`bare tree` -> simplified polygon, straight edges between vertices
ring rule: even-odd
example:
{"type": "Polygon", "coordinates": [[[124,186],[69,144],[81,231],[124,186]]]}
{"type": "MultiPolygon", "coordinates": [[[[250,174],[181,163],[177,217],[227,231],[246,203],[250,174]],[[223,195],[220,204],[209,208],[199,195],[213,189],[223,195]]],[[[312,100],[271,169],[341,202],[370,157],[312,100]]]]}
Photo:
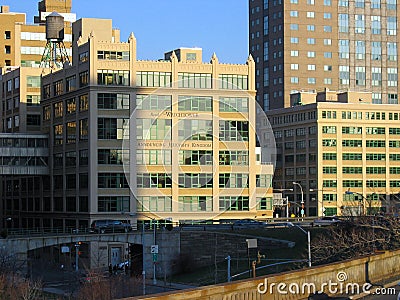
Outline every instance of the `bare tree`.
{"type": "Polygon", "coordinates": [[[343,222],[328,228],[323,232],[313,238],[311,245],[311,250],[314,264],[320,264],[333,262],[370,254],[377,250],[390,250],[400,248],[400,223],[399,219],[388,216],[364,216],[360,217],[351,217],[343,222]]]}

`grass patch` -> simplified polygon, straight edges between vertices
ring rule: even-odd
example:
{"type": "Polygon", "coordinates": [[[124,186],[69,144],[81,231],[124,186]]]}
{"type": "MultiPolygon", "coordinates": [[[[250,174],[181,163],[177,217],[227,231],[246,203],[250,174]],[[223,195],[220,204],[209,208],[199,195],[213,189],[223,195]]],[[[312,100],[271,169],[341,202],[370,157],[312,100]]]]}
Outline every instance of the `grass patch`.
{"type": "MultiPolygon", "coordinates": [[[[257,266],[258,267],[277,263],[280,259],[284,260],[307,259],[308,255],[307,244],[307,235],[294,226],[289,228],[261,229],[245,229],[233,231],[240,235],[247,235],[250,237],[265,237],[286,240],[295,242],[295,247],[289,248],[270,249],[265,253],[261,253],[265,256],[257,266]]],[[[193,272],[175,275],[171,277],[171,282],[178,282],[193,285],[206,285],[227,282],[227,260],[221,259],[215,264],[193,270],[193,272]]],[[[307,262],[301,262],[297,263],[293,263],[266,267],[256,271],[257,276],[259,276],[297,269],[302,268],[307,266],[307,262]]],[[[245,271],[249,269],[249,263],[247,257],[232,257],[231,264],[231,276],[245,271]]],[[[311,239],[320,233],[326,230],[325,228],[310,228],[311,235],[311,239]]],[[[231,280],[235,280],[249,278],[251,274],[246,273],[231,280]]]]}

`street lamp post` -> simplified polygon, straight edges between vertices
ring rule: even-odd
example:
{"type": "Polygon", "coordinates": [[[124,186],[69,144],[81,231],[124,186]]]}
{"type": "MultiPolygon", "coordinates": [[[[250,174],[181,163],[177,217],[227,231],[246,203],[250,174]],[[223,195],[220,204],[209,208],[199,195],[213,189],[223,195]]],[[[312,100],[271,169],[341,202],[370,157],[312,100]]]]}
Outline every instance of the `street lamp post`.
{"type": "MultiPolygon", "coordinates": [[[[289,200],[287,196],[286,197],[286,218],[289,218],[289,200]]],[[[272,190],[276,191],[274,190],[283,192],[288,191],[293,191],[293,189],[274,189],[272,190]]]]}
{"type": "MultiPolygon", "coordinates": [[[[360,207],[359,211],[360,215],[366,215],[365,212],[365,206],[364,201],[366,201],[367,203],[368,199],[362,194],[357,192],[352,192],[349,190],[345,192],[345,193],[350,195],[355,194],[362,197],[361,201],[359,201],[359,207],[360,207]]],[[[374,192],[373,194],[375,194],[374,192]]]]}
{"type": "Polygon", "coordinates": [[[307,231],[305,230],[300,226],[292,223],[291,226],[294,226],[301,230],[303,233],[307,235],[307,239],[308,253],[308,267],[310,267],[312,266],[311,257],[311,241],[310,232],[308,229],[307,231]]]}
{"type": "MultiPolygon", "coordinates": [[[[322,187],[321,189],[311,189],[308,191],[313,192],[317,192],[321,191],[322,192],[321,203],[321,213],[322,211],[321,215],[324,216],[325,216],[324,199],[324,191],[336,192],[336,190],[327,190],[322,187]]],[[[317,195],[318,202],[319,204],[319,198],[317,195]]],[[[317,215],[319,215],[318,213],[317,215]]]]}
{"type": "Polygon", "coordinates": [[[293,185],[298,185],[300,187],[301,193],[301,216],[304,217],[304,195],[303,190],[301,184],[297,182],[293,182],[293,185]]]}

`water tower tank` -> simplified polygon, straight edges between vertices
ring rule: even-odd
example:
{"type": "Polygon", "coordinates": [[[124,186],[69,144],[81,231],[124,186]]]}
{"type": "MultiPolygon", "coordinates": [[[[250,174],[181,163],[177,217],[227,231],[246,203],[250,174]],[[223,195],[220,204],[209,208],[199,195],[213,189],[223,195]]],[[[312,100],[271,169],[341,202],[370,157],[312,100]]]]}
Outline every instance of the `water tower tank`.
{"type": "Polygon", "coordinates": [[[64,17],[59,14],[55,12],[52,13],[46,17],[46,39],[48,40],[63,41],[64,37],[64,17]]]}

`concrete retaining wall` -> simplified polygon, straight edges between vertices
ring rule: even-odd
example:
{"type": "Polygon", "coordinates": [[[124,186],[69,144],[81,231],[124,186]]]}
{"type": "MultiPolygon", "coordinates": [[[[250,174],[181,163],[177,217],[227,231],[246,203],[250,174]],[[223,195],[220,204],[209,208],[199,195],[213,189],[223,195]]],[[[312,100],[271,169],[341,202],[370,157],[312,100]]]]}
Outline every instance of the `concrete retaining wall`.
{"type": "MultiPolygon", "coordinates": [[[[343,262],[289,272],[277,274],[265,277],[259,277],[254,279],[238,281],[233,283],[208,286],[198,288],[174,293],[165,293],[141,298],[139,299],[177,300],[192,299],[229,300],[276,299],[305,299],[310,294],[306,284],[315,286],[317,290],[330,282],[332,287],[337,283],[338,292],[329,294],[338,295],[340,291],[345,292],[347,287],[352,292],[352,287],[358,284],[361,290],[363,285],[368,281],[372,283],[377,283],[383,280],[391,278],[397,274],[400,278],[400,250],[392,252],[386,252],[381,254],[343,262]],[[277,284],[285,283],[287,294],[282,294],[277,291],[277,284]],[[299,293],[290,293],[288,289],[289,284],[293,288],[299,287],[300,291],[299,293]],[[262,290],[267,286],[267,292],[263,293],[258,292],[258,285],[262,290]],[[304,293],[301,293],[301,287],[305,288],[304,293]],[[272,293],[270,293],[272,284],[276,284],[272,288],[272,293]]],[[[329,292],[326,286],[324,292],[329,292]]]]}

